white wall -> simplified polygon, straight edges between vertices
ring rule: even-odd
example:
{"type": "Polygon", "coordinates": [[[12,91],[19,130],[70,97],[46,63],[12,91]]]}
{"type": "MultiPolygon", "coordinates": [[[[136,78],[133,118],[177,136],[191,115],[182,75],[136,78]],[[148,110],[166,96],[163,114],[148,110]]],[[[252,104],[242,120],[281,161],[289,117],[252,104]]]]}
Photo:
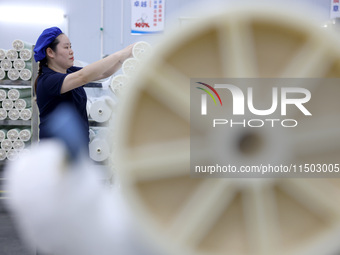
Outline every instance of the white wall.
{"type": "MultiPolygon", "coordinates": [[[[0,0],[0,16],[1,14],[1,6],[6,5],[25,5],[50,7],[51,6],[63,9],[68,18],[68,29],[65,24],[61,27],[68,32],[77,59],[90,63],[100,58],[100,28],[101,0],[29,0],[0,0]]],[[[109,54],[122,48],[129,44],[141,40],[152,41],[162,35],[146,35],[142,36],[130,35],[130,0],[104,0],[104,55],[109,54]]],[[[47,26],[43,24],[27,24],[13,25],[6,23],[0,22],[0,48],[9,49],[14,39],[20,39],[34,43],[41,32],[47,26]]],[[[183,15],[190,16],[190,8],[186,8],[187,5],[193,4],[191,9],[195,9],[198,3],[201,2],[211,5],[212,1],[194,0],[166,0],[165,15],[166,29],[174,25],[178,25],[178,16],[183,15]]],[[[331,0],[297,0],[294,2],[303,2],[318,8],[319,19],[325,20],[329,19],[330,5],[331,0]]],[[[217,3],[231,3],[236,0],[215,0],[217,3]]],[[[270,3],[283,2],[278,0],[271,0],[270,3]]],[[[239,4],[242,0],[237,0],[239,4]]]]}

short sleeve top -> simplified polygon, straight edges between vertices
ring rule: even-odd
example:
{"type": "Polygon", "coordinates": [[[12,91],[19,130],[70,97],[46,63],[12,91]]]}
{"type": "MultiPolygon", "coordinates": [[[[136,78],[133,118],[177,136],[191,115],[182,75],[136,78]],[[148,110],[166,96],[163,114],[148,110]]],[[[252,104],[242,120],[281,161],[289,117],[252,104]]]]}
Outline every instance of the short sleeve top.
{"type": "Polygon", "coordinates": [[[78,67],[72,67],[67,69],[67,73],[62,73],[56,72],[46,66],[43,66],[42,73],[38,78],[36,96],[37,94],[37,103],[39,110],[40,116],[39,135],[39,139],[48,138],[48,133],[46,129],[46,125],[48,121],[50,114],[56,107],[62,103],[67,103],[73,106],[79,114],[82,121],[81,125],[84,130],[87,135],[89,131],[89,126],[87,113],[86,108],[87,98],[86,93],[83,87],[79,87],[62,94],[60,93],[62,85],[64,80],[67,75],[73,72],[79,71],[82,68],[78,67]]]}

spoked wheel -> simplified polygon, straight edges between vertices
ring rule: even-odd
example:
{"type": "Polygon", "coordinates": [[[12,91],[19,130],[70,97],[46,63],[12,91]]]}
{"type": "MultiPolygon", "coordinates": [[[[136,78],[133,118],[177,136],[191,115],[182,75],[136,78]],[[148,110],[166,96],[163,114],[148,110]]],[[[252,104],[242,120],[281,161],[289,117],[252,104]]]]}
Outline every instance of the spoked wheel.
{"type": "MultiPolygon", "coordinates": [[[[290,10],[267,10],[244,9],[240,11],[227,12],[204,19],[173,35],[156,49],[153,55],[141,69],[128,91],[128,100],[123,100],[120,115],[117,121],[119,173],[127,200],[142,228],[154,243],[160,244],[165,253],[174,254],[320,254],[332,254],[340,250],[338,239],[340,232],[340,182],[336,179],[297,178],[267,179],[210,179],[190,177],[190,78],[201,77],[264,78],[268,77],[275,78],[340,77],[340,51],[336,48],[337,42],[333,36],[313,25],[311,21],[285,14],[290,10]]],[[[300,130],[285,134],[284,140],[290,140],[282,153],[289,153],[293,163],[328,162],[339,157],[340,147],[339,115],[340,101],[336,99],[340,93],[340,88],[329,90],[319,84],[313,88],[312,94],[319,99],[308,105],[313,112],[313,119],[298,121],[310,121],[308,132],[300,130]]],[[[229,143],[229,150],[246,161],[249,155],[233,143],[229,143]]],[[[204,135],[204,130],[197,130],[198,135],[204,135]]]]}

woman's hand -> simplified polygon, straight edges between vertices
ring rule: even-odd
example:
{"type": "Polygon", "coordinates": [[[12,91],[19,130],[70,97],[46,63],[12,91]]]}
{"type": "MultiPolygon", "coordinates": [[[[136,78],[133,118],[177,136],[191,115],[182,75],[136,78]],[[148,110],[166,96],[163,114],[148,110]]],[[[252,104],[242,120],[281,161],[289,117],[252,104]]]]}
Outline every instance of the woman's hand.
{"type": "Polygon", "coordinates": [[[120,64],[124,64],[122,63],[127,59],[132,57],[133,56],[132,53],[133,48],[135,44],[136,43],[129,45],[123,49],[119,51],[119,52],[121,56],[120,60],[120,64]]]}

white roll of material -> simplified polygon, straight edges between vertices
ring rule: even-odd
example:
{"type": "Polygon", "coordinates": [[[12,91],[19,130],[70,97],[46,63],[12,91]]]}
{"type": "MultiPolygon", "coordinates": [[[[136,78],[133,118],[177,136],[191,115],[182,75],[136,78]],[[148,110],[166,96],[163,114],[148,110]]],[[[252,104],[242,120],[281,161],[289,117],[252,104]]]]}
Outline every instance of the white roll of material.
{"type": "Polygon", "coordinates": [[[142,59],[146,57],[150,54],[151,49],[151,45],[148,43],[144,41],[140,41],[135,44],[132,51],[133,57],[137,59],[142,59]]]}
{"type": "Polygon", "coordinates": [[[24,69],[20,71],[19,75],[20,79],[24,80],[25,81],[30,80],[32,77],[32,72],[28,69],[24,69]]]}
{"type": "Polygon", "coordinates": [[[27,129],[22,129],[19,133],[19,139],[23,141],[24,142],[26,142],[30,140],[31,138],[31,130],[27,129]]]}
{"type": "Polygon", "coordinates": [[[5,59],[6,55],[6,53],[7,51],[3,49],[0,49],[0,61],[5,59]]]}
{"type": "Polygon", "coordinates": [[[13,141],[13,149],[17,151],[21,151],[25,148],[25,144],[24,142],[20,140],[15,140],[17,141],[13,141]]]}
{"type": "Polygon", "coordinates": [[[12,129],[8,130],[7,134],[7,138],[11,141],[14,141],[18,139],[19,138],[19,134],[20,130],[13,128],[15,129],[12,129]]]}
{"type": "Polygon", "coordinates": [[[32,47],[32,44],[19,39],[17,39],[13,41],[12,44],[13,50],[14,48],[17,52],[18,51],[25,49],[29,49],[29,51],[32,47]]]}
{"type": "Polygon", "coordinates": [[[2,103],[2,107],[3,109],[8,111],[9,110],[13,109],[14,104],[13,101],[7,98],[3,100],[2,103]]]}
{"type": "Polygon", "coordinates": [[[1,68],[5,71],[7,71],[11,69],[12,67],[12,61],[8,59],[5,59],[1,61],[1,68]]]}
{"type": "Polygon", "coordinates": [[[13,61],[13,67],[18,70],[22,70],[24,69],[26,65],[24,60],[20,59],[17,59],[13,61]]]}
{"type": "Polygon", "coordinates": [[[18,120],[20,117],[20,111],[17,109],[13,109],[15,108],[11,109],[8,111],[8,118],[12,120],[18,120]]]}
{"type": "Polygon", "coordinates": [[[0,89],[0,101],[2,101],[7,98],[7,94],[6,90],[2,89],[0,89]]]}
{"type": "Polygon", "coordinates": [[[27,106],[28,108],[31,107],[31,99],[29,98],[20,98],[18,99],[14,102],[14,107],[19,110],[22,110],[26,108],[27,106]]]}
{"type": "Polygon", "coordinates": [[[0,80],[1,80],[5,79],[6,75],[5,71],[1,68],[0,69],[0,80]]]}
{"type": "Polygon", "coordinates": [[[16,50],[12,49],[11,49],[7,51],[6,54],[7,59],[11,60],[12,61],[13,61],[17,59],[18,59],[18,52],[16,50]]]}
{"type": "Polygon", "coordinates": [[[1,148],[7,151],[11,149],[12,149],[12,141],[10,141],[10,140],[6,138],[7,139],[4,139],[1,143],[1,148]]]}
{"type": "Polygon", "coordinates": [[[124,61],[122,66],[122,70],[125,75],[130,76],[134,74],[135,74],[140,62],[138,59],[134,58],[129,58],[124,61]]]}
{"type": "Polygon", "coordinates": [[[19,99],[20,95],[20,93],[18,89],[11,89],[9,90],[8,91],[7,96],[10,100],[14,100],[12,101],[19,99]]]}
{"type": "Polygon", "coordinates": [[[10,69],[9,71],[8,69],[7,75],[9,79],[15,81],[13,80],[18,80],[20,76],[20,74],[18,70],[14,69],[10,69]]]}
{"type": "Polygon", "coordinates": [[[127,85],[129,81],[129,77],[127,75],[121,74],[113,77],[110,84],[110,89],[111,89],[113,93],[117,94],[118,93],[127,85]]]}
{"type": "Polygon", "coordinates": [[[101,97],[96,100],[92,101],[91,105],[90,106],[90,115],[93,120],[101,123],[107,121],[111,118],[112,112],[112,108],[111,110],[110,104],[111,100],[113,102],[112,98],[111,98],[107,96],[102,96],[104,97],[101,97]]]}
{"type": "Polygon", "coordinates": [[[30,120],[32,116],[32,112],[31,109],[25,109],[21,111],[20,112],[20,119],[25,120],[30,120]]]}
{"type": "Polygon", "coordinates": [[[105,160],[109,158],[110,152],[109,145],[107,141],[103,139],[96,138],[89,144],[89,148],[90,158],[95,161],[100,162],[105,160]]]}
{"type": "Polygon", "coordinates": [[[7,110],[6,110],[2,108],[0,108],[0,120],[5,120],[6,119],[8,115],[7,110]]]}
{"type": "Polygon", "coordinates": [[[13,161],[17,159],[18,157],[18,151],[15,150],[15,149],[11,149],[7,151],[7,159],[11,161],[13,161]]]}
{"type": "Polygon", "coordinates": [[[25,49],[21,50],[20,50],[19,54],[20,58],[24,60],[25,61],[27,61],[31,59],[32,55],[31,50],[25,49]]]}

